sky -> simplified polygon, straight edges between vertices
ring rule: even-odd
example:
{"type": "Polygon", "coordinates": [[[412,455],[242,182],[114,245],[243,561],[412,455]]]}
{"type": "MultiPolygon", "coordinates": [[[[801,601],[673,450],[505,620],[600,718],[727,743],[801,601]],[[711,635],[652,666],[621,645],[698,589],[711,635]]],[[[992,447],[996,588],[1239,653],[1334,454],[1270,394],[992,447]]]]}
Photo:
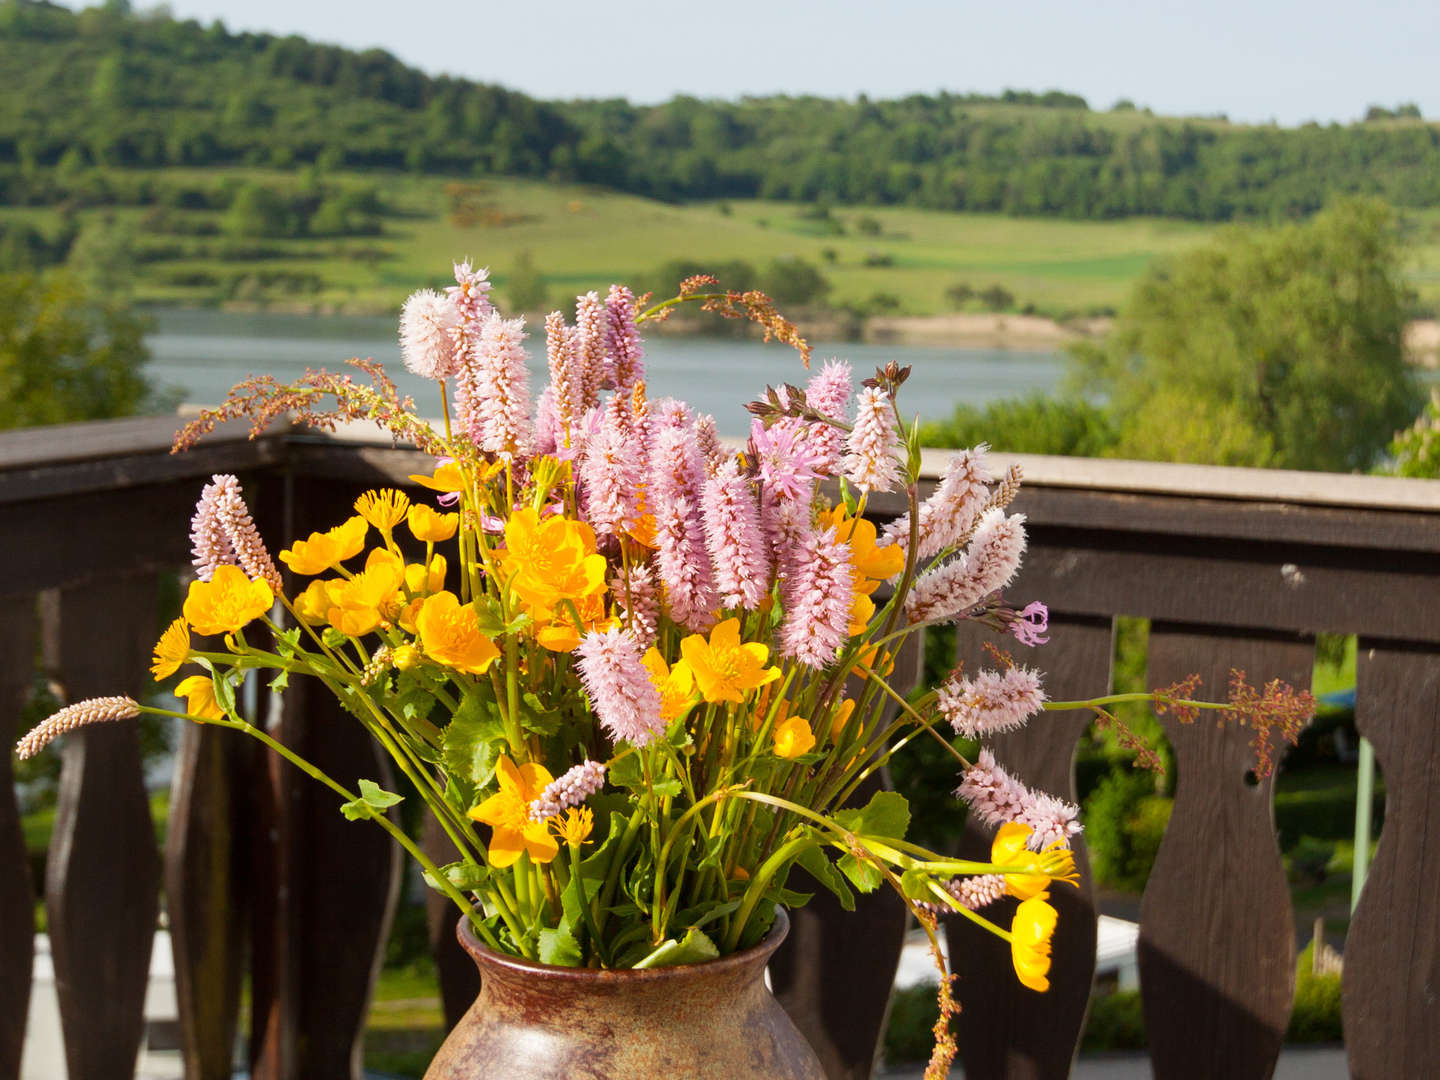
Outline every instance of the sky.
{"type": "Polygon", "coordinates": [[[850,0],[643,4],[468,0],[367,3],[350,0],[170,0],[168,6],[177,18],[220,19],[231,29],[290,33],[356,48],[380,47],[431,74],[450,74],[503,85],[541,98],[624,97],[636,102],[663,101],[677,94],[726,99],[774,93],[883,98],[915,93],[1060,89],[1084,95],[1095,109],[1125,98],[1162,114],[1225,115],[1236,121],[1295,123],[1358,120],[1369,104],[1417,103],[1427,117],[1440,119],[1440,79],[1435,78],[1434,43],[1440,39],[1440,4],[1430,0],[1223,0],[1079,0],[858,2],[850,0]]]}

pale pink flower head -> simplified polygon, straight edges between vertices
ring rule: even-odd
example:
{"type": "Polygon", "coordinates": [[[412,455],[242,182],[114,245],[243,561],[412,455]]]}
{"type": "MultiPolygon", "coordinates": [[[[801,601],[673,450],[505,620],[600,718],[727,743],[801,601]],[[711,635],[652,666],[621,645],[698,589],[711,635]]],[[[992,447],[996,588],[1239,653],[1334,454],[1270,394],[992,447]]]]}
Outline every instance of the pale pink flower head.
{"type": "Polygon", "coordinates": [[[477,327],[494,309],[488,297],[492,284],[488,279],[488,268],[475,270],[467,259],[453,266],[456,285],[447,287],[446,293],[458,315],[464,330],[468,331],[477,327]]]}
{"type": "Polygon", "coordinates": [[[980,750],[976,763],[964,773],[955,794],[970,805],[971,810],[983,824],[998,825],[1011,821],[1028,825],[1033,829],[1027,845],[1037,851],[1056,841],[1068,847],[1071,838],[1083,829],[1078,820],[1078,807],[1048,794],[1034,792],[999,766],[988,748],[980,750]]]}
{"type": "Polygon", "coordinates": [[[626,431],[616,416],[607,411],[596,435],[587,440],[578,472],[584,495],[586,519],[598,533],[615,535],[633,528],[639,521],[639,495],[645,480],[645,463],[636,438],[626,431]]]}
{"type": "Polygon", "coordinates": [[[854,597],[854,576],[850,561],[850,545],[837,539],[834,527],[820,531],[811,531],[803,550],[797,554],[793,580],[786,587],[786,611],[780,634],[780,654],[813,668],[822,669],[833,663],[840,649],[848,638],[851,608],[854,597]]]}
{"type": "Polygon", "coordinates": [[[1002,672],[983,670],[975,676],[948,679],[937,692],[936,708],[958,734],[973,739],[1017,729],[1043,708],[1046,698],[1041,686],[1039,674],[1027,668],[1011,667],[1002,672]]]}
{"type": "MultiPolygon", "coordinates": [[[[826,362],[822,370],[811,377],[806,386],[806,400],[809,407],[828,417],[842,422],[846,420],[852,385],[851,369],[848,363],[833,359],[826,362]]],[[[827,475],[832,475],[840,466],[845,440],[845,431],[831,425],[812,421],[807,424],[808,440],[821,459],[820,470],[827,475]]]]}
{"type": "Polygon", "coordinates": [[[235,550],[219,517],[218,504],[222,487],[217,483],[222,477],[217,475],[203,488],[191,523],[192,561],[197,577],[203,581],[209,581],[219,566],[236,564],[235,550]]]}
{"type": "Polygon", "coordinates": [[[637,324],[636,298],[630,289],[621,285],[612,285],[605,301],[607,316],[605,342],[606,350],[613,364],[613,379],[616,389],[623,395],[635,384],[644,378],[643,350],[637,324]]]}
{"type": "MultiPolygon", "coordinates": [[[[952,458],[940,483],[920,508],[918,560],[927,560],[959,542],[965,537],[988,502],[990,494],[988,484],[994,480],[987,459],[988,446],[982,445],[963,451],[952,458]]],[[[903,548],[908,544],[910,521],[908,511],[891,522],[884,530],[882,544],[898,543],[903,548]]]]}
{"type": "Polygon", "coordinates": [[[571,768],[550,783],[529,806],[529,813],[532,820],[541,821],[557,816],[568,808],[579,806],[591,795],[599,791],[603,787],[606,771],[605,764],[588,760],[571,768]]]}
{"type": "Polygon", "coordinates": [[[613,384],[613,362],[607,352],[607,335],[609,316],[605,303],[592,291],[577,297],[576,309],[575,344],[577,362],[581,377],[581,404],[586,410],[599,405],[601,389],[613,384]]]}
{"type": "Polygon", "coordinates": [[[771,566],[761,532],[758,506],[747,477],[740,470],[736,459],[730,458],[706,482],[702,509],[707,545],[714,568],[716,586],[723,607],[753,610],[758,607],[769,591],[771,566]]]}
{"type": "Polygon", "coordinates": [[[560,437],[559,424],[556,416],[553,398],[553,385],[547,385],[536,402],[534,423],[535,429],[535,437],[534,450],[537,455],[555,455],[560,437]]]}
{"type": "Polygon", "coordinates": [[[550,389],[558,434],[557,443],[562,444],[566,441],[566,434],[584,412],[584,376],[578,357],[578,336],[574,330],[566,326],[562,314],[557,311],[548,315],[545,324],[548,368],[550,376],[550,389]]]}
{"type": "Polygon", "coordinates": [[[642,663],[642,651],[636,639],[625,630],[616,627],[606,631],[592,631],[586,634],[575,651],[583,684],[603,728],[617,742],[623,740],[641,748],[665,732],[659,692],[642,663]]]}
{"type": "Polygon", "coordinates": [[[423,378],[441,380],[451,377],[457,371],[456,333],[460,325],[460,315],[452,301],[429,289],[421,289],[411,294],[402,307],[399,335],[403,363],[410,372],[423,378]]]}
{"type": "Polygon", "coordinates": [[[897,458],[898,443],[891,401],[883,390],[873,386],[862,389],[859,399],[855,424],[845,443],[846,453],[843,462],[846,479],[863,492],[887,492],[893,490],[902,478],[900,463],[897,458]]]}
{"type": "Polygon", "coordinates": [[[220,564],[238,564],[251,579],[266,581],[278,596],[282,590],[281,576],[253,521],[243,497],[238,479],[230,474],[216,474],[202,491],[192,523],[192,538],[197,576],[208,581],[220,564]]]}
{"type": "Polygon", "coordinates": [[[985,512],[966,552],[920,576],[906,601],[906,613],[912,623],[963,617],[988,596],[1009,584],[1018,570],[1026,543],[1023,514],[1007,516],[997,508],[985,512]]]}
{"type": "Polygon", "coordinates": [[[788,500],[808,499],[824,459],[808,443],[804,430],[783,421],[774,424],[767,430],[760,419],[752,420],[750,444],[764,486],[779,497],[788,500]]]}
{"type": "Polygon", "coordinates": [[[506,320],[493,311],[482,323],[468,362],[463,365],[457,385],[457,409],[470,437],[481,450],[508,458],[527,457],[533,452],[534,434],[531,419],[531,401],[523,340],[525,336],[523,319],[506,320]]]}
{"type": "Polygon", "coordinates": [[[1029,604],[1021,611],[1014,613],[1009,623],[1009,632],[1024,645],[1034,647],[1048,642],[1048,608],[1043,602],[1035,601],[1029,604]]]}

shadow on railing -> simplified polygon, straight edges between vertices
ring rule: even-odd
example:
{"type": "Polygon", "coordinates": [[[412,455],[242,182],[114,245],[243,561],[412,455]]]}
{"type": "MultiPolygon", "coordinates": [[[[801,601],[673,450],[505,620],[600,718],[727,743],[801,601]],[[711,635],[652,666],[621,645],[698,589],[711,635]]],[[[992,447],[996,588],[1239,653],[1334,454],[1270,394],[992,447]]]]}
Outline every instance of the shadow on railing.
{"type": "MultiPolygon", "coordinates": [[[[1052,698],[1092,697],[1107,692],[1115,615],[1150,617],[1149,685],[1167,685],[1195,671],[1215,690],[1232,668],[1308,686],[1316,631],[1359,634],[1357,721],[1386,770],[1387,808],[1382,841],[1346,943],[1343,1016],[1352,1073],[1372,1078],[1426,1075],[1440,1054],[1440,616],[1440,482],[1023,457],[1027,484],[1015,507],[1028,515],[1031,544],[1016,594],[1050,604],[1052,639],[1039,658],[1052,698]]],[[[228,1079],[243,979],[251,980],[251,1068],[265,1080],[356,1076],[368,997],[399,884],[397,853],[381,832],[346,823],[326,794],[225,733],[188,727],[179,748],[166,851],[155,850],[134,728],[108,724],[68,738],[44,892],[71,1080],[130,1076],[142,1033],[141,1005],[162,879],[174,950],[186,1076],[228,1079]]],[[[253,441],[224,429],[184,456],[168,454],[173,420],[150,418],[0,434],[0,736],[12,741],[38,652],[69,698],[144,690],[150,646],[157,635],[157,578],[188,566],[186,524],[203,481],[214,472],[238,473],[271,547],[340,519],[359,490],[429,470],[418,453],[360,440],[274,433],[253,441]]],[[[1139,968],[1152,1057],[1157,1077],[1267,1077],[1274,1068],[1294,992],[1294,926],[1272,820],[1272,780],[1247,783],[1250,732],[1167,724],[1179,767],[1175,809],[1143,900],[1139,968]]],[[[1095,911],[1081,843],[1082,889],[1063,893],[1050,993],[1038,996],[1014,983],[1005,944],[959,927],[954,944],[962,1054],[970,1077],[1065,1077],[1084,1021],[1094,967],[1095,911]]],[[[777,989],[836,1077],[868,1076],[903,926],[898,906],[882,899],[867,914],[801,913],[790,959],[775,965],[777,989]]],[[[34,901],[14,799],[1,796],[0,814],[0,1077],[17,1076],[29,993],[34,901]]],[[[384,775],[374,750],[328,698],[296,686],[265,707],[285,738],[341,778],[384,775]]],[[[994,743],[998,758],[1035,788],[1073,794],[1073,754],[1090,718],[1055,713],[994,743]]],[[[450,1016],[473,995],[473,968],[456,954],[447,906],[436,904],[431,925],[450,1016]]],[[[960,659],[979,660],[979,638],[961,633],[960,659]]],[[[961,850],[980,854],[988,840],[968,831],[961,850]]],[[[9,755],[1,755],[0,789],[12,778],[9,755]]]]}

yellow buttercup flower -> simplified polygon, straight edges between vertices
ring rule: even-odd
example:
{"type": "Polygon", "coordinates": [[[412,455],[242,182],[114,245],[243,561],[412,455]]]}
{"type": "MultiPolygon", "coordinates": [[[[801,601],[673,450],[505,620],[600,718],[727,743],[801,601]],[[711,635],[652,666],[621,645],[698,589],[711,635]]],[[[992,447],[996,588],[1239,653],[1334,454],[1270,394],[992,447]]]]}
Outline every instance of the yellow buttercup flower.
{"type": "Polygon", "coordinates": [[[417,666],[421,659],[421,654],[414,646],[406,644],[398,647],[394,650],[392,655],[394,666],[401,671],[407,671],[417,666]]]}
{"type": "Polygon", "coordinates": [[[316,579],[311,582],[304,591],[295,598],[293,607],[300,619],[310,625],[326,624],[329,610],[333,606],[329,595],[332,582],[316,579]]]}
{"type": "Polygon", "coordinates": [[[364,570],[349,581],[334,583],[329,587],[333,605],[327,613],[330,624],[348,636],[361,636],[371,632],[399,613],[399,590],[404,577],[404,565],[399,556],[382,548],[376,548],[369,554],[364,570]]]}
{"type": "Polygon", "coordinates": [[[409,479],[419,485],[435,491],[448,494],[463,491],[465,487],[465,478],[462,466],[453,460],[437,466],[432,477],[417,473],[410,475],[409,479]]]}
{"type": "Polygon", "coordinates": [[[1000,827],[992,843],[991,862],[1000,866],[1023,866],[1029,868],[1029,873],[1006,873],[1004,877],[1008,893],[1024,901],[1046,892],[1052,880],[1064,880],[1073,884],[1078,883],[1073,852],[1058,841],[1054,841],[1041,852],[1032,851],[1027,846],[1033,831],[1030,826],[1016,822],[1007,822],[1000,827]]]}
{"type": "Polygon", "coordinates": [[[550,820],[550,825],[558,839],[573,847],[580,847],[592,834],[594,823],[593,811],[585,807],[571,807],[561,816],[550,820]]]}
{"type": "Polygon", "coordinates": [[[414,504],[409,509],[406,517],[410,530],[417,540],[429,543],[443,542],[454,536],[458,529],[459,513],[440,513],[423,504],[414,504]]]}
{"type": "Polygon", "coordinates": [[[447,560],[440,554],[435,554],[431,559],[428,567],[421,564],[408,564],[404,571],[405,586],[411,595],[419,596],[441,591],[444,587],[444,582],[448,566],[447,560]]]}
{"type": "Polygon", "coordinates": [[[366,492],[357,498],[353,507],[359,515],[376,528],[387,535],[399,524],[406,519],[410,504],[410,498],[398,489],[386,488],[366,492]]]}
{"type": "Polygon", "coordinates": [[[465,673],[482,674],[499,655],[499,650],[491,640],[480,632],[477,613],[468,605],[461,605],[457,597],[449,591],[442,591],[426,598],[415,621],[426,656],[465,673]]]}
{"type": "Polygon", "coordinates": [[[834,527],[838,539],[848,543],[851,550],[850,560],[854,575],[856,593],[868,596],[876,590],[881,582],[899,574],[904,568],[905,556],[899,545],[876,547],[877,533],[874,523],[864,518],[847,517],[843,504],[819,515],[820,528],[834,527]]]}
{"type": "Polygon", "coordinates": [[[739,619],[731,618],[718,623],[711,631],[708,639],[698,634],[689,635],[680,642],[682,655],[691,672],[704,699],[712,703],[724,702],[740,703],[745,694],[778,678],[780,673],[777,667],[764,667],[769,655],[769,648],[761,643],[741,642],[739,619]]]}
{"type": "Polygon", "coordinates": [[[305,541],[295,541],[290,548],[280,552],[279,557],[294,573],[311,576],[325,572],[357,554],[363,547],[367,524],[363,517],[353,516],[343,523],[323,533],[313,531],[305,541]]]}
{"type": "Polygon", "coordinates": [[[217,568],[209,582],[197,580],[191,583],[183,607],[184,618],[195,631],[202,635],[215,635],[235,632],[253,620],[269,611],[274,602],[274,594],[269,584],[262,579],[251,581],[239,567],[227,564],[217,568]]]}
{"type": "Polygon", "coordinates": [[[174,620],[162,634],[153,651],[151,670],[155,681],[159,682],[175,673],[188,657],[190,646],[190,635],[184,617],[174,620]]]}
{"type": "Polygon", "coordinates": [[[854,699],[846,698],[841,701],[832,714],[829,730],[829,737],[832,742],[837,742],[841,736],[846,725],[856,706],[854,699]]]}
{"type": "Polygon", "coordinates": [[[801,716],[791,716],[779,723],[774,732],[774,749],[777,756],[788,759],[792,759],[808,752],[816,745],[816,739],[807,720],[801,716]]]}
{"type": "Polygon", "coordinates": [[[1020,903],[1016,909],[1010,931],[1013,964],[1019,981],[1028,988],[1041,992],[1049,989],[1048,973],[1051,965],[1051,939],[1058,920],[1057,912],[1048,902],[1048,894],[1042,893],[1020,903]]]}
{"type": "Polygon", "coordinates": [[[694,679],[687,663],[681,659],[672,667],[668,666],[663,656],[656,647],[651,646],[642,657],[642,662],[652,682],[659,691],[661,699],[661,719],[667,723],[677,717],[690,703],[694,696],[694,679]]]}
{"type": "Polygon", "coordinates": [[[528,608],[550,609],[566,599],[576,601],[605,591],[606,560],[596,553],[596,535],[588,524],[556,515],[542,518],[533,507],[523,507],[511,516],[505,527],[506,547],[496,553],[496,559],[510,576],[509,587],[528,608]]]}
{"type": "Polygon", "coordinates": [[[213,683],[210,677],[196,675],[188,677],[175,686],[175,696],[186,699],[186,712],[192,716],[207,719],[223,719],[225,714],[216,700],[213,683]]]}
{"type": "Polygon", "coordinates": [[[500,790],[469,811],[467,816],[492,827],[492,835],[488,848],[488,858],[491,865],[502,869],[513,864],[523,852],[527,852],[535,863],[545,863],[553,860],[558,852],[558,845],[546,822],[531,820],[528,807],[552,781],[553,777],[544,766],[533,762],[518,766],[507,756],[501,755],[497,762],[497,775],[500,790]]]}
{"type": "Polygon", "coordinates": [[[875,612],[876,606],[869,595],[857,592],[853,596],[851,609],[849,614],[850,622],[847,632],[852,637],[864,632],[875,612]]]}
{"type": "Polygon", "coordinates": [[[619,619],[606,616],[603,592],[596,592],[574,601],[581,625],[577,627],[567,605],[558,602],[552,607],[533,607],[528,609],[533,619],[536,640],[546,650],[558,653],[572,652],[579,644],[581,634],[593,631],[604,632],[619,624],[619,619]]]}

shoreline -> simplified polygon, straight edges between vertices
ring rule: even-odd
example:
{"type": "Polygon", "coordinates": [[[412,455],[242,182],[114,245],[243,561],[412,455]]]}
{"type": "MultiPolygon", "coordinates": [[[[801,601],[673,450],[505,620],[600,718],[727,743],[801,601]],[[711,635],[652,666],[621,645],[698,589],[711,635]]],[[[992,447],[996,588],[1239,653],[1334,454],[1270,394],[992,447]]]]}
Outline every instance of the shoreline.
{"type": "MultiPolygon", "coordinates": [[[[815,341],[848,341],[884,345],[1062,351],[1072,342],[1103,339],[1115,320],[1104,317],[1083,318],[1059,322],[1044,316],[1007,313],[956,313],[915,316],[873,316],[861,320],[841,312],[799,312],[794,320],[807,339],[815,341]]],[[[1412,364],[1429,369],[1440,368],[1440,319],[1415,319],[1406,324],[1402,342],[1412,364]]],[[[398,312],[348,309],[342,305],[226,303],[215,310],[240,313],[268,313],[307,316],[391,316],[398,312]]],[[[701,336],[711,332],[711,327],[728,325],[694,318],[677,317],[655,325],[650,332],[668,336],[701,336]]],[[[545,312],[525,314],[532,328],[541,326],[545,312]]],[[[730,325],[749,336],[760,336],[759,327],[730,325]]]]}

